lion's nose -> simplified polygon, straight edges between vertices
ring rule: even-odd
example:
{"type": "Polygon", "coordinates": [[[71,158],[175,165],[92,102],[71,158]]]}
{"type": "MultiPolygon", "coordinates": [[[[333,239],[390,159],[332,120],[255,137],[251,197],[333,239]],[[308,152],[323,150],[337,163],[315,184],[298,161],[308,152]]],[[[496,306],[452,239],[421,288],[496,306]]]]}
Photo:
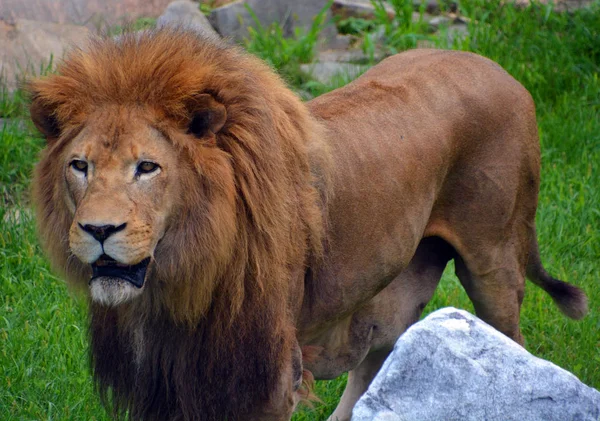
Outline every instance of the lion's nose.
{"type": "Polygon", "coordinates": [[[81,229],[92,235],[96,240],[102,243],[111,235],[124,229],[126,225],[126,223],[117,226],[113,225],[105,225],[99,226],[88,224],[83,225],[80,223],[78,223],[81,229]]]}

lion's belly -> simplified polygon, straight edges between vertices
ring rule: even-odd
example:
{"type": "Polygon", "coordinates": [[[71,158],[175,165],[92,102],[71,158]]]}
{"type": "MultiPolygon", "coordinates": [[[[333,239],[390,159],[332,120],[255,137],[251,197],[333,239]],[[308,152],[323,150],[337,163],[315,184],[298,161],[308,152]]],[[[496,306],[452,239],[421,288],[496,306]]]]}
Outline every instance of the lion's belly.
{"type": "Polygon", "coordinates": [[[445,266],[451,255],[451,250],[441,239],[429,239],[421,241],[408,267],[403,271],[385,288],[357,310],[340,321],[313,325],[313,331],[298,331],[298,337],[301,347],[312,347],[313,358],[305,358],[304,365],[317,379],[331,379],[358,366],[369,353],[380,351],[388,352],[401,334],[413,323],[417,321],[427,302],[431,299],[445,266]]]}

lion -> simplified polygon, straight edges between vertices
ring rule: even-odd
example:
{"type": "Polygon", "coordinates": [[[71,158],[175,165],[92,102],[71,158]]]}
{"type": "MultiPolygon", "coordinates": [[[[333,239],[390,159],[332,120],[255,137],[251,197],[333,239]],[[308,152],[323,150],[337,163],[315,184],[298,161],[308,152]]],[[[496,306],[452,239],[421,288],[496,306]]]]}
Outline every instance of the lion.
{"type": "Polygon", "coordinates": [[[540,154],[534,104],[528,92],[494,62],[470,53],[418,49],[388,58],[346,86],[304,104],[265,63],[234,46],[180,29],[164,29],[135,35],[92,40],[87,47],[69,52],[54,74],[29,82],[31,119],[48,141],[35,170],[33,192],[41,242],[55,269],[89,297],[91,357],[94,378],[103,401],[118,416],[125,414],[132,420],[289,420],[298,402],[307,396],[309,379],[331,379],[349,371],[348,383],[331,420],[349,420],[355,402],[368,386],[401,333],[419,319],[450,259],[479,317],[522,345],[519,318],[526,276],[549,293],[564,314],[577,320],[587,313],[587,298],[581,289],[550,277],[541,264],[534,222],[540,181],[540,154]]]}

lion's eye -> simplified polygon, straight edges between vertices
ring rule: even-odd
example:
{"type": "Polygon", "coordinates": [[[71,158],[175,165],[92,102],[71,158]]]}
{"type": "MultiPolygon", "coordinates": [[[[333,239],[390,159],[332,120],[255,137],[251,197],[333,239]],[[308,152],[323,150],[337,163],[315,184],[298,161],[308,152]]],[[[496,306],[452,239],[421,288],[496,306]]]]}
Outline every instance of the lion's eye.
{"type": "Polygon", "coordinates": [[[88,163],[82,160],[73,160],[70,164],[73,169],[77,171],[82,173],[87,174],[88,168],[88,163]]]}
{"type": "Polygon", "coordinates": [[[148,174],[153,172],[159,169],[160,168],[158,164],[148,161],[142,161],[137,167],[137,173],[138,175],[143,174],[148,174]]]}

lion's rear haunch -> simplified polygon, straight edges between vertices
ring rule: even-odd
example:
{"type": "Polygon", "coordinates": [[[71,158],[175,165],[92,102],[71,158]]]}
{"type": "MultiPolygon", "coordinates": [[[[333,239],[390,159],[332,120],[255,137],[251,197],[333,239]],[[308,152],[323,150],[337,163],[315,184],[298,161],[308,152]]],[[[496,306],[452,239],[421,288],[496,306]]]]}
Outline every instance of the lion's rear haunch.
{"type": "Polygon", "coordinates": [[[315,147],[320,131],[303,104],[265,64],[235,48],[179,30],[162,31],[93,41],[86,49],[72,51],[58,67],[58,74],[35,80],[29,86],[32,98],[32,119],[49,141],[35,172],[34,193],[42,242],[55,268],[73,284],[86,288],[93,283],[91,310],[91,354],[94,374],[104,398],[111,396],[116,412],[129,412],[131,418],[147,420],[186,419],[235,420],[246,417],[280,387],[282,373],[297,347],[293,333],[292,311],[288,307],[288,297],[303,294],[294,268],[303,267],[321,254],[322,221],[316,175],[310,172],[307,149],[315,147]],[[136,171],[132,183],[141,186],[118,203],[120,190],[106,191],[109,177],[99,171],[130,174],[114,163],[119,155],[136,154],[148,137],[155,139],[156,149],[172,155],[174,162],[159,169],[179,174],[177,179],[169,182],[168,196],[149,186],[157,167],[147,164],[136,171]],[[91,279],[90,264],[115,267],[106,273],[122,273],[146,255],[152,259],[143,285],[116,278],[91,279]],[[96,139],[86,148],[99,148],[105,166],[78,163],[74,169],[70,148],[82,139],[96,139]],[[142,244],[145,253],[136,258],[122,252],[121,237],[136,241],[153,229],[162,231],[142,244]],[[95,226],[119,225],[123,229],[109,238],[95,226]],[[83,184],[89,188],[85,195],[77,193],[83,184]],[[112,224],[116,216],[131,220],[112,224]],[[136,141],[140,129],[145,134],[136,141]]]}

